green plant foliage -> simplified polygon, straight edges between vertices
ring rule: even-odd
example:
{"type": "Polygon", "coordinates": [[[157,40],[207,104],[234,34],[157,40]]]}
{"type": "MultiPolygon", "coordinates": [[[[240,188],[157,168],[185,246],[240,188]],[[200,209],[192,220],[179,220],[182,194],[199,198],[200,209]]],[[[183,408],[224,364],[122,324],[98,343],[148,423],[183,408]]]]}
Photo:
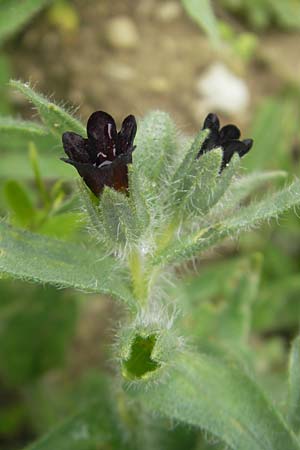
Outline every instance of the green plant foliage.
{"type": "Polygon", "coordinates": [[[178,263],[190,258],[200,252],[205,251],[226,237],[240,232],[244,229],[248,230],[252,227],[259,225],[263,221],[276,217],[290,208],[298,205],[300,200],[300,182],[297,180],[285,189],[268,196],[259,202],[254,202],[238,211],[231,217],[229,217],[224,220],[211,225],[190,236],[184,241],[174,244],[165,250],[154,259],[154,264],[171,263],[178,263]]]}
{"type": "Polygon", "coordinates": [[[54,447],[60,450],[69,450],[71,444],[71,448],[75,450],[104,450],[108,448],[117,450],[126,448],[122,443],[122,438],[119,434],[114,415],[113,408],[103,407],[103,399],[95,401],[90,405],[86,407],[79,413],[75,415],[56,428],[49,434],[31,446],[28,447],[27,450],[49,450],[54,447]]]}
{"type": "Polygon", "coordinates": [[[245,167],[252,170],[263,169],[285,169],[292,170],[290,159],[287,154],[292,146],[294,132],[298,126],[298,121],[294,106],[289,97],[284,97],[280,96],[276,98],[269,98],[264,101],[258,110],[252,128],[252,135],[256,145],[245,162],[245,167]],[[268,128],[268,133],[265,132],[268,128]]]}
{"type": "Polygon", "coordinates": [[[11,69],[10,64],[8,58],[5,54],[0,53],[0,96],[1,100],[0,105],[0,114],[3,115],[11,113],[11,107],[7,90],[7,86],[10,78],[11,78],[11,69]]]}
{"type": "Polygon", "coordinates": [[[64,363],[65,350],[74,330],[76,315],[76,303],[74,297],[53,288],[29,287],[20,283],[16,283],[12,286],[11,282],[1,280],[0,285],[1,298],[0,311],[0,372],[8,384],[22,384],[33,380],[51,368],[56,367],[64,363]],[[18,295],[22,288],[22,296],[18,295]]]}
{"type": "MultiPolygon", "coordinates": [[[[11,152],[6,152],[1,154],[0,177],[10,179],[14,177],[19,180],[21,179],[28,180],[32,178],[32,168],[27,153],[11,152]]],[[[74,172],[67,164],[63,164],[59,159],[59,154],[56,152],[51,155],[44,152],[40,152],[39,160],[41,172],[45,180],[61,178],[69,180],[73,178],[74,172]]]]}
{"type": "Polygon", "coordinates": [[[247,347],[252,325],[252,314],[253,304],[257,299],[261,268],[261,257],[254,254],[252,258],[221,262],[210,267],[203,269],[198,276],[183,280],[182,284],[176,283],[176,294],[183,306],[184,314],[178,325],[186,332],[193,336],[197,345],[203,348],[209,343],[225,347],[232,352],[247,347]]]}
{"type": "Polygon", "coordinates": [[[48,101],[47,98],[35,92],[28,83],[24,83],[15,80],[11,80],[10,84],[12,88],[16,89],[20,92],[36,107],[43,122],[47,127],[49,132],[61,138],[62,133],[68,130],[73,130],[80,134],[85,134],[85,130],[81,123],[61,107],[52,102],[48,101]]]}
{"type": "Polygon", "coordinates": [[[172,120],[168,114],[161,111],[153,111],[146,116],[139,124],[135,142],[137,149],[133,154],[134,166],[141,176],[146,175],[153,187],[157,186],[157,190],[161,190],[163,184],[167,183],[170,173],[168,167],[174,165],[177,156],[176,129],[172,120]]]}
{"type": "Polygon", "coordinates": [[[44,7],[52,1],[50,0],[22,0],[22,2],[15,0],[1,0],[0,7],[0,44],[6,39],[10,37],[17,31],[21,29],[26,23],[30,19],[38,12],[44,7]]]}
{"type": "Polygon", "coordinates": [[[211,4],[211,0],[182,0],[182,3],[188,14],[208,35],[212,41],[215,45],[219,45],[220,41],[219,32],[217,23],[211,4]]]}
{"type": "MultiPolygon", "coordinates": [[[[258,233],[251,234],[252,242],[245,255],[200,269],[200,277],[187,280],[180,268],[177,274],[172,266],[190,262],[226,238],[233,238],[298,206],[300,202],[300,180],[288,181],[285,171],[277,170],[240,175],[240,158],[236,154],[224,168],[222,148],[216,148],[201,155],[210,133],[209,129],[199,131],[193,139],[182,137],[167,114],[155,110],[139,123],[132,165],[128,166],[129,182],[128,190],[120,192],[106,186],[97,198],[80,180],[80,198],[91,233],[70,233],[75,220],[73,208],[78,198],[65,199],[61,181],[49,185],[44,182],[35,143],[30,145],[31,176],[35,187],[28,197],[19,179],[6,183],[5,193],[9,208],[8,220],[0,222],[0,275],[89,292],[107,294],[122,301],[127,307],[118,330],[112,358],[118,364],[119,374],[130,397],[121,388],[121,379],[111,374],[104,397],[102,388],[94,388],[92,398],[88,395],[83,403],[57,401],[60,409],[72,415],[29,448],[33,450],[63,449],[94,450],[104,448],[159,450],[175,449],[208,450],[217,442],[219,450],[225,446],[245,450],[300,450],[300,443],[296,435],[299,427],[297,400],[299,396],[298,339],[293,345],[290,362],[290,392],[285,411],[276,401],[286,396],[284,391],[286,330],[279,330],[285,338],[264,339],[264,333],[273,332],[282,309],[281,295],[293,275],[293,296],[299,288],[298,262],[289,260],[290,245],[279,250],[271,230],[260,238],[264,245],[259,247],[268,263],[268,272],[255,245],[258,233]],[[259,385],[268,385],[268,391],[276,393],[270,401],[259,385]],[[275,182],[277,189],[266,193],[261,190],[275,182]],[[274,363],[280,366],[280,376],[271,370],[274,363]],[[9,226],[7,221],[13,222],[31,231],[9,226]],[[170,429],[174,421],[181,423],[178,431],[170,429]],[[204,442],[207,432],[215,442],[204,442]],[[58,229],[65,230],[56,239],[58,229]],[[189,435],[187,427],[193,427],[189,435]]],[[[69,130],[84,134],[84,127],[67,112],[36,92],[26,84],[12,82],[35,106],[43,122],[47,139],[52,132],[58,144],[58,135],[69,130]]],[[[262,152],[273,151],[278,159],[286,142],[264,136],[265,129],[274,126],[289,134],[286,123],[281,125],[280,101],[264,106],[260,120],[265,124],[256,123],[256,138],[263,141],[262,152]]],[[[12,136],[16,133],[37,137],[41,127],[12,121],[5,131],[12,136]]],[[[298,316],[287,301],[286,323],[295,325],[298,316]]],[[[288,221],[295,236],[299,237],[299,224],[289,216],[288,221]]],[[[28,323],[36,319],[34,308],[29,308],[28,323]]],[[[259,161],[268,167],[269,155],[259,161]]],[[[41,362],[43,370],[49,366],[41,362]]]]}
{"type": "Polygon", "coordinates": [[[16,224],[22,226],[26,228],[32,226],[35,218],[35,210],[32,203],[31,199],[22,185],[16,181],[11,180],[6,183],[4,187],[4,192],[8,206],[14,217],[16,224]]]}
{"type": "Polygon", "coordinates": [[[222,0],[223,5],[235,14],[242,15],[245,20],[255,29],[264,29],[274,24],[284,29],[299,29],[300,25],[300,7],[299,0],[287,0],[283,2],[280,0],[222,0]]]}
{"type": "Polygon", "coordinates": [[[53,284],[62,287],[73,287],[84,291],[102,293],[118,297],[130,305],[133,300],[126,284],[121,282],[124,276],[122,271],[117,268],[114,260],[104,255],[99,251],[91,250],[83,245],[67,244],[61,241],[18,230],[1,223],[0,228],[1,232],[0,251],[0,271],[17,278],[31,280],[36,282],[53,284]]]}
{"type": "Polygon", "coordinates": [[[278,449],[300,449],[300,444],[296,437],[288,428],[283,419],[265,397],[256,384],[244,373],[240,369],[228,366],[214,358],[204,355],[185,352],[176,357],[169,375],[168,382],[154,385],[139,389],[133,388],[131,394],[142,401],[147,408],[177,420],[183,420],[191,425],[205,429],[224,440],[231,448],[241,448],[245,450],[278,449]]]}
{"type": "Polygon", "coordinates": [[[4,132],[8,132],[19,133],[26,136],[39,135],[43,135],[47,134],[47,130],[42,126],[34,122],[19,120],[9,117],[0,117],[0,133],[4,132]]]}
{"type": "Polygon", "coordinates": [[[294,431],[298,434],[300,427],[300,369],[299,371],[300,363],[300,337],[297,337],[293,343],[290,355],[289,376],[289,392],[288,415],[288,419],[294,431]]]}

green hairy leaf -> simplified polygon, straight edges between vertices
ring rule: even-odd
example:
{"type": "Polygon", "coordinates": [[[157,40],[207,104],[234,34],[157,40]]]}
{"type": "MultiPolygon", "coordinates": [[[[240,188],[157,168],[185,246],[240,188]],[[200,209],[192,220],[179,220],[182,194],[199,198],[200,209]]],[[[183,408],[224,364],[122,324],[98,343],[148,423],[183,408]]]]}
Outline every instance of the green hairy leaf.
{"type": "Polygon", "coordinates": [[[107,294],[117,298],[130,305],[133,301],[131,294],[124,279],[124,272],[117,269],[115,260],[107,257],[94,248],[86,248],[82,245],[64,242],[12,228],[4,223],[0,223],[0,272],[22,279],[29,280],[40,283],[47,283],[63,287],[72,287],[83,291],[107,294]]]}
{"type": "Polygon", "coordinates": [[[66,131],[74,131],[84,136],[86,132],[85,129],[81,123],[61,107],[47,99],[47,98],[33,90],[28,83],[23,83],[12,79],[9,84],[15,89],[22,93],[36,108],[45,126],[56,136],[61,137],[62,133],[66,131]]]}
{"type": "Polygon", "coordinates": [[[268,172],[255,172],[238,179],[234,182],[231,185],[222,201],[221,209],[232,209],[236,207],[246,199],[254,192],[256,191],[267,183],[274,180],[274,181],[284,179],[287,177],[287,173],[283,171],[270,171],[268,172]]]}
{"type": "Polygon", "coordinates": [[[218,242],[228,236],[234,235],[244,229],[248,230],[264,221],[275,217],[287,210],[300,204],[300,181],[296,180],[289,186],[280,191],[267,196],[259,202],[254,202],[238,211],[233,215],[225,220],[214,223],[195,233],[185,240],[178,243],[176,242],[156,256],[153,261],[153,264],[178,263],[195,256],[213,246],[218,242]]]}
{"type": "Polygon", "coordinates": [[[140,234],[140,229],[137,217],[136,217],[133,209],[126,195],[109,188],[105,188],[103,192],[99,206],[104,230],[108,240],[111,240],[112,244],[119,243],[125,244],[128,240],[128,242],[135,240],[140,234]]]}
{"type": "Polygon", "coordinates": [[[239,369],[232,366],[228,366],[214,358],[204,355],[185,352],[178,354],[169,371],[167,380],[151,384],[129,387],[129,391],[133,397],[140,400],[146,408],[171,418],[208,431],[222,440],[233,449],[254,450],[299,450],[300,443],[279,414],[253,381],[239,369]]]}
{"type": "Polygon", "coordinates": [[[173,121],[167,113],[159,111],[153,111],[146,116],[138,125],[137,135],[135,141],[136,149],[133,153],[133,165],[140,175],[146,177],[151,183],[153,187],[157,182],[157,190],[161,190],[163,185],[168,182],[170,174],[170,170],[175,162],[177,154],[176,130],[173,121]]]}
{"type": "Polygon", "coordinates": [[[206,213],[214,200],[214,193],[218,182],[219,174],[222,158],[222,152],[219,148],[205,154],[193,163],[193,170],[184,179],[184,184],[177,190],[174,202],[182,207],[184,211],[195,215],[197,214],[202,215],[206,213]]]}
{"type": "Polygon", "coordinates": [[[227,227],[234,232],[235,230],[238,231],[243,228],[247,228],[258,225],[262,221],[275,217],[293,207],[297,206],[300,202],[300,180],[296,180],[290,185],[280,191],[276,192],[273,194],[265,196],[260,202],[252,202],[249,206],[242,208],[230,218],[225,221],[223,227],[227,227]]]}
{"type": "Polygon", "coordinates": [[[38,12],[45,6],[51,3],[51,0],[21,0],[23,1],[15,0],[1,0],[0,5],[0,43],[9,37],[23,26],[24,26],[29,19],[38,12]]]}

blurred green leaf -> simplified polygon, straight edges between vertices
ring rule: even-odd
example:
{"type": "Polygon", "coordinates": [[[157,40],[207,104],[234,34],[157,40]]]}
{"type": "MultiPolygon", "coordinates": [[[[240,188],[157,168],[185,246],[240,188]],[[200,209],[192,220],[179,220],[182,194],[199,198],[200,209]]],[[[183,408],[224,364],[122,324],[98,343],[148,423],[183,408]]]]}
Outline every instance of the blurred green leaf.
{"type": "Polygon", "coordinates": [[[42,126],[34,122],[19,120],[9,117],[0,117],[0,132],[11,132],[12,134],[17,133],[28,136],[35,135],[43,135],[47,134],[47,130],[42,126]]]}
{"type": "MultiPolygon", "coordinates": [[[[27,153],[11,152],[6,152],[1,154],[0,175],[1,178],[11,178],[13,177],[17,179],[32,179],[33,177],[32,167],[27,153]]],[[[44,179],[54,179],[58,178],[69,179],[74,179],[74,170],[66,164],[59,160],[59,155],[52,154],[45,154],[45,152],[39,152],[39,164],[41,173],[44,179]]]]}
{"type": "Polygon", "coordinates": [[[13,32],[14,33],[23,27],[29,19],[42,9],[43,7],[51,2],[51,0],[21,0],[23,1],[15,0],[1,0],[0,7],[0,44],[6,39],[12,36],[13,32]]]}
{"type": "Polygon", "coordinates": [[[294,168],[291,162],[291,150],[296,130],[298,129],[298,117],[295,111],[296,105],[294,101],[290,97],[279,96],[272,98],[267,98],[256,113],[251,133],[250,134],[253,139],[255,144],[252,150],[244,161],[244,167],[251,170],[256,170],[258,166],[261,169],[283,169],[292,171],[294,168]]]}
{"type": "Polygon", "coordinates": [[[115,412],[112,406],[109,407],[102,396],[101,400],[96,400],[87,405],[77,414],[70,418],[65,420],[63,424],[58,426],[34,444],[26,448],[26,450],[54,450],[52,449],[63,450],[119,450],[128,448],[123,443],[120,427],[116,421],[115,412]]]}
{"type": "Polygon", "coordinates": [[[298,433],[300,429],[300,335],[293,342],[290,354],[289,375],[289,387],[288,416],[288,420],[293,430],[298,433]]]}
{"type": "Polygon", "coordinates": [[[24,187],[17,181],[12,180],[5,183],[4,188],[4,194],[10,211],[13,215],[13,221],[17,225],[27,228],[31,228],[35,221],[35,209],[29,196],[24,187]]]}
{"type": "Polygon", "coordinates": [[[253,27],[258,30],[266,28],[273,24],[274,24],[284,29],[299,29],[300,25],[300,17],[299,0],[285,0],[284,2],[281,0],[222,0],[222,4],[236,14],[241,15],[253,27]]]}
{"type": "Polygon", "coordinates": [[[183,5],[186,10],[188,14],[208,35],[211,39],[214,44],[220,46],[220,39],[217,21],[214,14],[210,0],[182,0],[183,5]]]}
{"type": "Polygon", "coordinates": [[[65,352],[71,336],[73,335],[76,315],[76,305],[74,297],[50,287],[46,288],[27,286],[15,282],[1,281],[0,286],[1,299],[0,308],[0,372],[8,384],[21,384],[32,380],[51,368],[64,364],[65,352]]]}
{"type": "Polygon", "coordinates": [[[22,93],[37,109],[40,116],[43,122],[49,131],[60,138],[63,132],[68,131],[73,131],[83,135],[87,134],[83,126],[80,122],[61,107],[50,101],[44,96],[32,89],[28,83],[24,83],[14,80],[10,80],[10,86],[22,93]]]}
{"type": "Polygon", "coordinates": [[[8,83],[11,77],[11,71],[10,64],[8,58],[5,54],[1,53],[0,54],[0,100],[1,98],[0,105],[0,114],[4,114],[2,115],[9,114],[11,111],[11,107],[8,95],[8,83]]]}
{"type": "Polygon", "coordinates": [[[107,294],[122,300],[129,305],[134,306],[134,300],[124,277],[124,271],[118,268],[117,263],[114,259],[107,256],[94,246],[90,248],[86,247],[81,243],[76,244],[53,239],[12,228],[4,223],[0,223],[0,271],[18,278],[41,283],[47,283],[62,287],[73,287],[83,291],[107,294]]]}
{"type": "Polygon", "coordinates": [[[43,224],[39,226],[38,231],[42,234],[60,239],[72,240],[84,223],[84,218],[81,213],[73,212],[65,212],[67,213],[58,214],[53,216],[47,217],[43,224]]]}
{"type": "Polygon", "coordinates": [[[261,266],[260,256],[254,255],[250,258],[236,258],[232,260],[228,259],[219,263],[215,262],[208,267],[200,268],[200,273],[196,276],[185,278],[175,284],[173,295],[179,300],[183,313],[179,323],[185,333],[189,333],[201,348],[205,348],[208,341],[220,347],[229,347],[231,352],[246,345],[249,335],[252,319],[252,310],[253,304],[257,297],[261,266]]]}

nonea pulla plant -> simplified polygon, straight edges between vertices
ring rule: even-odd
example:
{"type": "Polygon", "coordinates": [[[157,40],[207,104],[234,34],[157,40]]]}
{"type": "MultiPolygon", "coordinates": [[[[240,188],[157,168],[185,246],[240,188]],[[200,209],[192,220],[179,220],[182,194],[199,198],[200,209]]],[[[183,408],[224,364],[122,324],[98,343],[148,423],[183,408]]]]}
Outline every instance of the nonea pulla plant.
{"type": "MultiPolygon", "coordinates": [[[[251,255],[226,271],[223,278],[235,277],[226,288],[227,304],[202,306],[188,295],[188,287],[183,278],[192,260],[196,269],[200,257],[224,240],[232,247],[238,235],[300,204],[300,183],[297,179],[260,197],[257,191],[271,181],[287,177],[283,172],[259,172],[243,175],[240,166],[253,144],[251,139],[240,140],[240,130],[234,125],[220,126],[218,116],[209,113],[194,138],[186,137],[178,131],[169,115],[156,110],[137,120],[131,115],[125,118],[118,132],[114,118],[102,111],[93,112],[88,121],[87,129],[69,113],[32,89],[28,84],[12,80],[11,85],[26,96],[36,107],[42,122],[38,129],[50,135],[62,150],[61,138],[67,158],[61,159],[77,168],[78,193],[90,234],[82,232],[82,238],[63,240],[13,227],[6,221],[0,222],[0,271],[8,276],[60,287],[70,287],[82,291],[108,295],[119,302],[122,315],[115,342],[111,349],[115,369],[85,403],[76,412],[31,446],[30,450],[169,449],[189,449],[230,448],[234,450],[299,450],[300,412],[300,353],[299,338],[292,344],[288,391],[285,402],[277,403],[265,392],[257,376],[249,337],[251,330],[251,311],[258,288],[260,255],[251,255]],[[213,332],[204,334],[210,325],[213,332]]],[[[199,296],[204,296],[207,289],[204,284],[199,296]]],[[[33,124],[28,121],[28,130],[33,130],[33,124]]],[[[210,286],[221,281],[213,279],[210,286]]]]}

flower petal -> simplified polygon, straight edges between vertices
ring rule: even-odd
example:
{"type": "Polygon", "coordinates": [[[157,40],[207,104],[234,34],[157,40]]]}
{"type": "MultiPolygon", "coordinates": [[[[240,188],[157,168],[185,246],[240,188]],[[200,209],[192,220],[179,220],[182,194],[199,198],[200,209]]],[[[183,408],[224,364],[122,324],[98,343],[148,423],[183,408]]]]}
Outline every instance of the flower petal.
{"type": "Polygon", "coordinates": [[[104,186],[103,179],[101,175],[101,171],[102,170],[90,163],[83,163],[79,162],[69,159],[65,158],[61,158],[61,160],[74,166],[77,170],[79,174],[84,180],[86,184],[97,197],[101,192],[104,186]]]}
{"type": "Polygon", "coordinates": [[[203,129],[207,129],[207,128],[218,131],[220,127],[220,124],[219,119],[217,115],[213,113],[209,113],[205,119],[203,126],[203,129]]]}
{"type": "Polygon", "coordinates": [[[231,140],[222,145],[223,149],[223,158],[222,162],[221,171],[223,170],[230,161],[232,157],[235,152],[238,153],[240,157],[242,156],[243,152],[245,149],[245,145],[243,142],[236,140],[231,140]]]}
{"type": "Polygon", "coordinates": [[[87,125],[87,132],[89,140],[89,151],[92,162],[98,165],[107,160],[112,161],[116,157],[117,135],[116,125],[114,119],[108,114],[102,111],[97,111],[92,114],[89,119],[87,125]]]}
{"type": "Polygon", "coordinates": [[[133,115],[129,115],[123,121],[121,129],[118,134],[118,140],[117,153],[118,155],[126,153],[133,147],[133,142],[136,134],[137,128],[136,120],[134,116],[133,115]]]}
{"type": "Polygon", "coordinates": [[[113,162],[108,162],[100,167],[98,167],[90,163],[82,163],[71,159],[61,158],[63,161],[72,165],[76,168],[79,174],[93,193],[98,197],[105,185],[120,191],[126,191],[128,188],[128,171],[127,164],[132,163],[132,151],[116,158],[113,162]]]}
{"type": "Polygon", "coordinates": [[[241,157],[245,155],[245,154],[249,152],[249,151],[252,147],[253,145],[253,141],[254,143],[253,139],[246,139],[241,142],[245,145],[245,146],[243,150],[240,150],[239,154],[240,156],[241,157]]]}
{"type": "Polygon", "coordinates": [[[85,163],[89,162],[89,155],[87,149],[87,140],[81,136],[73,132],[65,132],[62,136],[62,141],[65,152],[70,159],[80,162],[85,163]]]}
{"type": "Polygon", "coordinates": [[[219,133],[220,141],[221,145],[224,141],[224,143],[229,140],[234,140],[239,139],[241,134],[239,128],[234,125],[230,124],[221,128],[220,132],[219,133]]]}

